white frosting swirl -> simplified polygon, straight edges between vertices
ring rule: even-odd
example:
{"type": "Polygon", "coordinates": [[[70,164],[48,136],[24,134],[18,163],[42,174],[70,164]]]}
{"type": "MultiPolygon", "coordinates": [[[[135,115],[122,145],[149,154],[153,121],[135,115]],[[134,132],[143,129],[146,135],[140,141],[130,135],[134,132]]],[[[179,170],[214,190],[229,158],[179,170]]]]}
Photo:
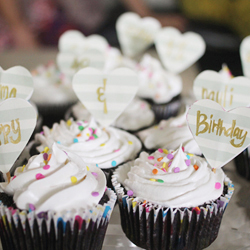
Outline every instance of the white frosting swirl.
{"type": "Polygon", "coordinates": [[[134,196],[137,200],[142,201],[146,200],[147,202],[173,208],[179,207],[195,207],[217,199],[222,194],[223,190],[224,173],[221,169],[217,169],[215,173],[207,163],[205,159],[197,156],[191,156],[184,153],[180,147],[177,151],[157,151],[149,156],[147,152],[142,152],[139,158],[135,160],[132,167],[125,170],[125,165],[123,165],[114,173],[118,175],[118,180],[125,186],[127,190],[132,190],[134,196]]]}
{"type": "Polygon", "coordinates": [[[161,148],[172,149],[176,150],[181,144],[186,152],[192,153],[198,155],[202,154],[200,149],[198,145],[194,139],[192,133],[191,133],[186,121],[186,116],[187,110],[186,108],[186,112],[176,117],[173,117],[167,120],[163,120],[157,125],[141,131],[138,134],[139,138],[140,138],[146,148],[151,150],[161,148]]]}
{"type": "MultiPolygon", "coordinates": [[[[155,117],[155,116],[149,105],[146,101],[141,100],[138,98],[134,98],[133,100],[120,116],[113,122],[112,126],[113,126],[124,129],[125,130],[135,131],[144,127],[150,126],[154,121],[155,117]]],[[[91,116],[91,115],[81,102],[79,102],[73,106],[72,109],[73,116],[78,120],[89,120],[91,116]]]]}
{"type": "Polygon", "coordinates": [[[43,127],[44,134],[36,134],[34,139],[42,145],[37,148],[41,152],[45,146],[51,147],[54,142],[57,142],[58,147],[67,152],[72,152],[80,156],[85,163],[90,164],[95,164],[99,167],[105,169],[111,168],[117,166],[122,163],[135,158],[141,149],[141,143],[137,137],[126,132],[115,128],[109,127],[105,129],[100,128],[93,119],[89,122],[85,121],[74,121],[71,119],[66,122],[61,120],[60,124],[55,123],[51,130],[47,127],[43,127]]]}
{"type": "Polygon", "coordinates": [[[33,77],[34,83],[34,91],[31,100],[38,105],[58,104],[76,102],[78,99],[73,90],[71,86],[71,79],[64,74],[59,71],[54,63],[52,61],[46,65],[41,65],[39,66],[31,72],[33,77]]]}
{"type": "Polygon", "coordinates": [[[59,149],[57,145],[54,143],[51,149],[47,149],[45,153],[34,156],[29,159],[28,163],[25,168],[20,167],[16,169],[15,173],[9,184],[7,183],[0,184],[4,191],[8,194],[14,195],[13,198],[18,208],[23,209],[27,209],[34,207],[36,213],[44,212],[50,210],[57,212],[65,210],[84,208],[90,208],[98,204],[105,191],[106,185],[106,179],[104,173],[99,169],[92,165],[87,165],[76,155],[70,153],[68,154],[59,149]]]}
{"type": "Polygon", "coordinates": [[[159,61],[147,54],[145,54],[137,68],[137,71],[139,79],[139,89],[137,93],[139,97],[153,100],[155,103],[159,104],[169,102],[173,98],[181,93],[182,89],[182,82],[181,77],[173,74],[163,69],[159,61]]]}

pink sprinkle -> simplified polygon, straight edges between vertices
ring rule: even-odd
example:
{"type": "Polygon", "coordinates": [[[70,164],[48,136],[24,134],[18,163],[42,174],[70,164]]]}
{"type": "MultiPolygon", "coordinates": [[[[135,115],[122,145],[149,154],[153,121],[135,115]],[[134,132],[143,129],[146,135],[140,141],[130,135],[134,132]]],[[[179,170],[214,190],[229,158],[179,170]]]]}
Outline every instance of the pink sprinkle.
{"type": "Polygon", "coordinates": [[[67,155],[68,155],[66,151],[62,151],[67,155]]]}
{"type": "Polygon", "coordinates": [[[45,178],[45,176],[43,174],[39,173],[38,174],[37,173],[35,177],[37,180],[45,178]]]}
{"type": "Polygon", "coordinates": [[[42,131],[39,133],[43,135],[44,133],[44,131],[42,131]]]}
{"type": "Polygon", "coordinates": [[[99,175],[95,172],[91,172],[93,176],[94,175],[96,177],[99,175]]]}
{"type": "Polygon", "coordinates": [[[43,159],[46,160],[48,159],[48,154],[46,153],[43,154],[43,159]]]}
{"type": "Polygon", "coordinates": [[[184,147],[182,147],[182,151],[184,152],[184,147]]]}
{"type": "Polygon", "coordinates": [[[148,156],[149,161],[150,160],[153,160],[154,158],[154,156],[148,156]]]}
{"type": "Polygon", "coordinates": [[[128,190],[127,193],[128,196],[132,196],[133,195],[133,191],[132,190],[128,190]]]}
{"type": "Polygon", "coordinates": [[[120,149],[116,149],[116,150],[113,151],[116,152],[120,151],[120,149]]]}
{"type": "Polygon", "coordinates": [[[83,124],[79,122],[77,122],[77,126],[78,124],[79,126],[83,124]]]}
{"type": "Polygon", "coordinates": [[[177,166],[174,170],[174,173],[176,173],[180,172],[180,168],[178,167],[177,166]]]}
{"type": "Polygon", "coordinates": [[[217,182],[215,184],[215,188],[218,189],[222,188],[221,187],[221,183],[217,182]]]}
{"type": "Polygon", "coordinates": [[[141,108],[144,109],[146,105],[144,104],[146,103],[141,103],[141,108]]]}
{"type": "Polygon", "coordinates": [[[13,176],[12,180],[14,180],[16,177],[17,176],[13,176]]]}
{"type": "Polygon", "coordinates": [[[165,172],[167,172],[165,168],[163,168],[161,169],[165,172]]]}
{"type": "Polygon", "coordinates": [[[97,129],[95,129],[93,133],[94,134],[96,134],[97,133],[97,129]]]}
{"type": "Polygon", "coordinates": [[[163,150],[160,148],[157,150],[161,153],[163,153],[163,150]]]}
{"type": "Polygon", "coordinates": [[[42,168],[45,170],[48,170],[50,167],[50,165],[46,165],[42,168]]]}
{"type": "Polygon", "coordinates": [[[89,130],[93,135],[93,129],[91,128],[89,128],[89,130]]]}
{"type": "Polygon", "coordinates": [[[191,162],[189,159],[187,160],[185,160],[186,165],[189,166],[190,166],[191,162]]]}
{"type": "Polygon", "coordinates": [[[172,155],[171,153],[167,155],[167,158],[171,160],[172,158],[173,160],[174,155],[173,157],[173,153],[172,155]]]}
{"type": "Polygon", "coordinates": [[[98,192],[92,192],[92,196],[96,197],[100,194],[98,192]]]}
{"type": "Polygon", "coordinates": [[[157,166],[157,163],[155,163],[154,166],[157,166]]]}
{"type": "Polygon", "coordinates": [[[32,211],[34,211],[35,210],[35,206],[34,205],[30,203],[29,205],[29,209],[32,211]]]}
{"type": "Polygon", "coordinates": [[[94,136],[90,136],[89,139],[90,140],[94,140],[95,139],[94,136]]]}

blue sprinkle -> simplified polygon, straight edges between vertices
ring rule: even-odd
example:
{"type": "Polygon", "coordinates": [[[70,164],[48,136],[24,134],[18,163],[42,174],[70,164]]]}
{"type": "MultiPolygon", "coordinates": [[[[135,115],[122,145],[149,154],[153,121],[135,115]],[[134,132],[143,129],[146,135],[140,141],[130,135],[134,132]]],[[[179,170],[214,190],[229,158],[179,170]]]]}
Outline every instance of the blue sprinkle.
{"type": "Polygon", "coordinates": [[[115,167],[117,163],[115,162],[117,161],[112,161],[111,164],[114,168],[115,167]]]}
{"type": "Polygon", "coordinates": [[[90,209],[90,213],[93,213],[92,209],[91,211],[90,209]]]}
{"type": "Polygon", "coordinates": [[[61,144],[61,142],[59,141],[56,142],[59,144],[61,144]]]}
{"type": "Polygon", "coordinates": [[[187,159],[190,159],[190,156],[188,155],[186,155],[187,159]]]}
{"type": "Polygon", "coordinates": [[[74,138],[73,142],[76,143],[78,142],[78,139],[76,138],[74,138]]]}
{"type": "Polygon", "coordinates": [[[105,218],[110,210],[111,210],[111,207],[110,206],[106,206],[105,210],[103,214],[103,218],[105,218]]]}
{"type": "Polygon", "coordinates": [[[66,222],[64,222],[64,220],[60,217],[59,219],[58,217],[57,226],[58,226],[60,222],[61,222],[63,226],[63,230],[65,233],[66,229],[66,222]]]}
{"type": "Polygon", "coordinates": [[[97,167],[99,167],[97,163],[96,166],[97,167]]]}

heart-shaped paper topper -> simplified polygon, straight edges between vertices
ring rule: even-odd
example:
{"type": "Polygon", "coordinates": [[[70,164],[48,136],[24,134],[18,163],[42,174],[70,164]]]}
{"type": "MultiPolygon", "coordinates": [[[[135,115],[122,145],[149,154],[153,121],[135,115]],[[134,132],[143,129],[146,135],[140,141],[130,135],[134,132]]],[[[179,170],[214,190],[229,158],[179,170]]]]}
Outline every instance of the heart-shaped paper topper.
{"type": "Polygon", "coordinates": [[[67,75],[72,76],[79,70],[86,67],[92,67],[100,69],[104,69],[105,59],[105,53],[108,48],[108,44],[105,38],[98,35],[93,35],[86,37],[79,31],[72,30],[66,32],[60,37],[59,42],[59,52],[57,56],[57,64],[61,72],[67,75]]]}
{"type": "Polygon", "coordinates": [[[86,68],[79,71],[74,75],[72,83],[75,92],[79,99],[94,117],[98,121],[105,127],[109,126],[123,111],[129,104],[137,93],[139,83],[137,74],[130,69],[126,68],[120,68],[116,69],[109,74],[105,74],[98,70],[93,68],[86,68]]]}
{"type": "Polygon", "coordinates": [[[190,108],[187,115],[187,122],[193,135],[203,154],[212,168],[219,168],[223,166],[249,146],[250,142],[250,108],[244,107],[233,109],[227,112],[217,103],[211,100],[205,99],[204,100],[200,100],[194,103],[190,108]]]}
{"type": "Polygon", "coordinates": [[[9,98],[19,98],[27,100],[29,100],[32,94],[34,89],[33,84],[33,79],[31,73],[25,68],[21,66],[17,66],[4,70],[0,67],[0,102],[5,100],[9,98]]]}
{"type": "Polygon", "coordinates": [[[130,57],[134,57],[144,52],[149,46],[153,44],[155,36],[159,31],[162,25],[155,18],[149,17],[142,18],[138,15],[134,13],[129,12],[121,15],[118,19],[116,23],[116,27],[118,39],[122,50],[123,54],[130,57]]]}
{"type": "Polygon", "coordinates": [[[204,99],[209,99],[215,101],[221,105],[224,109],[229,110],[237,107],[244,106],[249,106],[250,102],[249,95],[250,97],[250,79],[243,77],[236,77],[229,80],[225,80],[222,75],[214,71],[208,70],[202,72],[198,75],[194,81],[193,90],[197,100],[204,99]]]}
{"type": "Polygon", "coordinates": [[[24,148],[29,140],[33,132],[36,125],[37,118],[37,114],[34,108],[30,103],[25,100],[18,98],[10,98],[0,103],[0,127],[1,131],[0,136],[0,171],[4,173],[8,172],[24,148]]]}
{"type": "Polygon", "coordinates": [[[158,55],[166,69],[174,73],[179,73],[183,71],[189,67],[194,63],[204,54],[206,46],[204,39],[200,35],[193,32],[187,32],[181,35],[180,31],[172,27],[164,28],[157,34],[155,41],[156,48],[158,55]]]}
{"type": "Polygon", "coordinates": [[[246,36],[242,41],[240,47],[240,54],[242,66],[243,71],[244,75],[250,78],[250,36],[246,36]]]}

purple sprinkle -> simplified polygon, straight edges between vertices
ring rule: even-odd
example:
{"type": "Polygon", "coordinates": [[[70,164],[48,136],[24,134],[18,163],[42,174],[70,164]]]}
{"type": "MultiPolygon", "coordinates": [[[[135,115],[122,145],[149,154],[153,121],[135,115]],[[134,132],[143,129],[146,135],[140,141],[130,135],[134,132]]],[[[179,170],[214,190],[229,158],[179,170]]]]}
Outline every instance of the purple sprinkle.
{"type": "Polygon", "coordinates": [[[100,194],[97,192],[92,192],[92,196],[96,197],[97,196],[100,194]]]}
{"type": "Polygon", "coordinates": [[[48,154],[46,153],[43,154],[43,159],[46,161],[48,158],[48,154]]]}
{"type": "Polygon", "coordinates": [[[62,151],[67,155],[68,155],[66,151],[62,151]]]}
{"type": "Polygon", "coordinates": [[[78,124],[79,126],[83,124],[79,122],[77,122],[77,126],[78,124]]]}
{"type": "Polygon", "coordinates": [[[224,202],[220,200],[217,200],[217,207],[219,208],[224,206],[224,202]]]}
{"type": "Polygon", "coordinates": [[[99,175],[95,172],[91,172],[93,176],[94,175],[96,177],[99,175]]]}
{"type": "Polygon", "coordinates": [[[29,205],[29,209],[30,211],[34,211],[35,210],[35,206],[34,205],[30,203],[29,205]]]}
{"type": "Polygon", "coordinates": [[[133,191],[132,190],[128,190],[127,193],[128,196],[132,196],[133,195],[133,191]]]}
{"type": "Polygon", "coordinates": [[[189,166],[190,166],[191,162],[189,159],[187,160],[185,160],[186,165],[189,166]]]}
{"type": "Polygon", "coordinates": [[[177,166],[174,170],[174,173],[176,173],[180,172],[180,168],[178,167],[177,166]]]}
{"type": "Polygon", "coordinates": [[[167,157],[169,160],[173,159],[174,155],[173,157],[173,153],[172,155],[171,153],[167,155],[167,157]]]}
{"type": "Polygon", "coordinates": [[[168,167],[170,167],[172,163],[172,162],[171,160],[168,164],[168,167]]]}
{"type": "Polygon", "coordinates": [[[44,131],[42,131],[39,133],[43,135],[44,133],[44,131]]]}

